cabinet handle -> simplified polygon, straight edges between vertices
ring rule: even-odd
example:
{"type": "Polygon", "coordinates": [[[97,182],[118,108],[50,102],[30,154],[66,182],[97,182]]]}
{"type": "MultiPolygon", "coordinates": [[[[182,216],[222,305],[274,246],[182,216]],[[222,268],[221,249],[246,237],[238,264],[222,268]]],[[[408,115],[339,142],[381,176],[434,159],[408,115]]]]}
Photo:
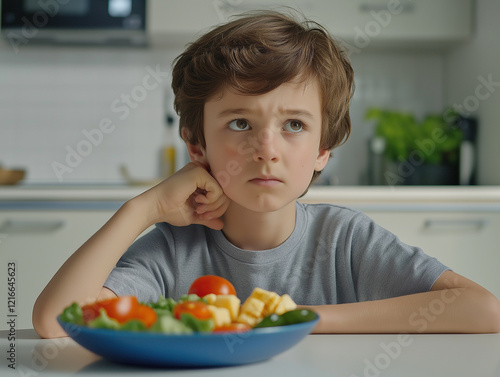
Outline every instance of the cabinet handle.
{"type": "Polygon", "coordinates": [[[424,229],[431,231],[478,231],[484,228],[487,224],[487,220],[483,219],[429,219],[424,222],[424,229]]]}
{"type": "Polygon", "coordinates": [[[31,233],[45,233],[54,232],[63,227],[65,223],[64,220],[27,220],[7,219],[0,227],[0,233],[8,234],[31,233]]]}

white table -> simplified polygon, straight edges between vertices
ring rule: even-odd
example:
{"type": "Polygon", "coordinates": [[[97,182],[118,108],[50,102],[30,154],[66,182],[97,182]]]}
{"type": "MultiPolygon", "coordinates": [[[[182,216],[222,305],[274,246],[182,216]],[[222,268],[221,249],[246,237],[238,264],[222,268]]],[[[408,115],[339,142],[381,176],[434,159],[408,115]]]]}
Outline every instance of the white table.
{"type": "Polygon", "coordinates": [[[81,347],[69,338],[41,340],[32,329],[16,331],[15,348],[16,370],[8,368],[9,346],[8,331],[0,331],[1,356],[0,365],[0,376],[57,376],[61,377],[75,374],[79,376],[118,376],[125,375],[130,377],[154,375],[183,376],[231,376],[262,377],[266,376],[303,377],[322,377],[327,376],[356,377],[397,376],[482,377],[500,376],[500,334],[468,335],[310,335],[297,345],[283,354],[264,362],[244,366],[206,369],[153,369],[115,364],[102,359],[81,347]]]}

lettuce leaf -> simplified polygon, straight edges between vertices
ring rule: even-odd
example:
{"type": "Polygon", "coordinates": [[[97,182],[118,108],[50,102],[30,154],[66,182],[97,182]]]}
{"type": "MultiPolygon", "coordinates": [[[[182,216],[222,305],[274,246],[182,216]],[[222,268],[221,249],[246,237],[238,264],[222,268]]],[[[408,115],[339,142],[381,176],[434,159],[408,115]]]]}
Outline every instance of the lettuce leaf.
{"type": "Polygon", "coordinates": [[[70,305],[71,306],[66,307],[61,315],[61,320],[65,322],[74,324],[79,325],[83,325],[85,324],[83,318],[82,308],[76,302],[70,305]]]}
{"type": "Polygon", "coordinates": [[[177,303],[174,299],[170,298],[166,298],[163,296],[161,294],[157,302],[148,303],[144,303],[144,305],[146,305],[150,307],[156,311],[158,315],[163,314],[172,313],[174,307],[177,303]]]}
{"type": "Polygon", "coordinates": [[[109,317],[106,312],[104,308],[100,308],[99,310],[100,314],[98,317],[88,322],[87,325],[89,328],[112,329],[117,330],[121,328],[121,326],[119,322],[114,319],[109,317]]]}
{"type": "Polygon", "coordinates": [[[151,332],[157,332],[165,334],[190,334],[194,331],[182,322],[176,319],[170,315],[159,315],[156,322],[153,324],[149,330],[151,332]]]}
{"type": "Polygon", "coordinates": [[[198,319],[192,315],[188,313],[184,313],[179,316],[181,317],[180,318],[181,322],[196,332],[211,332],[214,328],[214,321],[211,319],[204,320],[198,319]]]}

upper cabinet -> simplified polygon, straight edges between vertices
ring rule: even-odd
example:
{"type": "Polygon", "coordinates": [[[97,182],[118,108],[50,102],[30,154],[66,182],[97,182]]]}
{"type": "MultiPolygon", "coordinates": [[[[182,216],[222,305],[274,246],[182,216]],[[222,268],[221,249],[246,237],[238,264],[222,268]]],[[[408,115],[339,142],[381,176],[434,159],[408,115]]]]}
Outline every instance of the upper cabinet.
{"type": "Polygon", "coordinates": [[[474,0],[315,0],[276,0],[272,1],[258,0],[149,0],[147,12],[148,29],[153,45],[181,47],[213,26],[227,21],[234,15],[257,9],[267,9],[286,10],[286,7],[297,9],[307,17],[322,24],[336,37],[340,39],[355,50],[367,48],[417,46],[445,46],[465,40],[473,33],[472,17],[474,4],[474,0]]]}

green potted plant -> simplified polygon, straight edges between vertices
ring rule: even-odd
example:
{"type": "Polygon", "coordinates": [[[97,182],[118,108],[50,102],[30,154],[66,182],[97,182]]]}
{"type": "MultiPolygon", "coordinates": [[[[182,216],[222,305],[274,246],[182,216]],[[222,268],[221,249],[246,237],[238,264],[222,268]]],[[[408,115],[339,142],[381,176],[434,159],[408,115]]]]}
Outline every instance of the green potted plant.
{"type": "Polygon", "coordinates": [[[462,135],[461,131],[448,121],[440,114],[427,115],[420,123],[413,114],[377,108],[369,108],[365,115],[365,120],[375,120],[374,139],[377,143],[371,145],[378,145],[377,152],[383,156],[384,163],[382,168],[383,180],[385,184],[394,185],[400,184],[417,185],[442,185],[458,183],[458,165],[460,146],[462,135]]]}

